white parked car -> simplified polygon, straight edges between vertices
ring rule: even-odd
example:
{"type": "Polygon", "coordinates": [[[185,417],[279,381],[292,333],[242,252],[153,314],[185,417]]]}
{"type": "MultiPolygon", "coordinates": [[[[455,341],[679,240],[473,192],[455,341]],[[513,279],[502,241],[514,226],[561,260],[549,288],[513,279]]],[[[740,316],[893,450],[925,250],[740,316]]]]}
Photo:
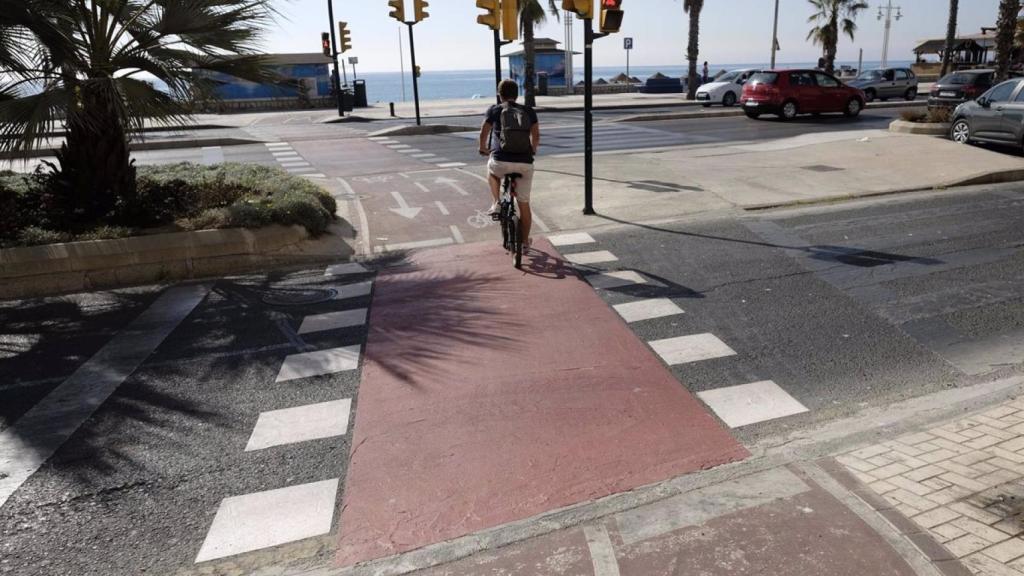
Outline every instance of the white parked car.
{"type": "Polygon", "coordinates": [[[696,98],[698,102],[702,102],[706,108],[714,104],[720,104],[727,107],[735,105],[742,93],[743,85],[752,75],[761,70],[755,69],[742,69],[730,71],[711,82],[700,86],[697,91],[696,98]]]}

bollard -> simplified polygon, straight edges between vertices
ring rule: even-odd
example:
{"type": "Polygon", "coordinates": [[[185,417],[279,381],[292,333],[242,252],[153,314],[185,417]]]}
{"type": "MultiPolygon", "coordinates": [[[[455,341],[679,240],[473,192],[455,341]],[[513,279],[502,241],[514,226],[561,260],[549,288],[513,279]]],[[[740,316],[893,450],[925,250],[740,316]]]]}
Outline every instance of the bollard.
{"type": "Polygon", "coordinates": [[[395,117],[396,116],[395,111],[395,106],[394,102],[391,102],[390,105],[390,113],[391,117],[395,117]]]}

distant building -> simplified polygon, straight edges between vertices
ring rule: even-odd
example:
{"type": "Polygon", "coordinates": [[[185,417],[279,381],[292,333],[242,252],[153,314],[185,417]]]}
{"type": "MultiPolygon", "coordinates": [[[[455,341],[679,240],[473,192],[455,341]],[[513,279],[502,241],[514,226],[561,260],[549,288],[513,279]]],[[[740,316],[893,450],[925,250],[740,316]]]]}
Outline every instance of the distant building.
{"type": "MultiPolygon", "coordinates": [[[[985,68],[993,65],[996,55],[996,41],[995,28],[981,28],[981,33],[962,35],[955,38],[951,56],[952,70],[976,68],[985,68]]],[[[922,80],[929,81],[938,79],[941,69],[941,61],[946,48],[946,37],[923,40],[913,49],[917,60],[912,66],[913,71],[922,80]]]]}
{"type": "MultiPolygon", "coordinates": [[[[535,69],[535,74],[548,73],[548,86],[553,87],[566,88],[566,51],[558,47],[561,43],[549,38],[535,38],[534,43],[536,56],[535,69]]],[[[525,49],[504,56],[509,59],[510,78],[523,85],[525,80],[525,49]]],[[[538,85],[536,76],[533,85],[538,85]]]]}
{"type": "Polygon", "coordinates": [[[322,106],[330,106],[331,86],[331,68],[332,60],[321,53],[301,53],[299,54],[267,54],[265,58],[270,68],[286,81],[282,85],[256,83],[218,72],[196,71],[200,76],[215,83],[214,91],[221,100],[217,107],[230,109],[267,107],[276,108],[322,106]],[[304,86],[301,91],[298,86],[287,81],[294,81],[304,86]]]}

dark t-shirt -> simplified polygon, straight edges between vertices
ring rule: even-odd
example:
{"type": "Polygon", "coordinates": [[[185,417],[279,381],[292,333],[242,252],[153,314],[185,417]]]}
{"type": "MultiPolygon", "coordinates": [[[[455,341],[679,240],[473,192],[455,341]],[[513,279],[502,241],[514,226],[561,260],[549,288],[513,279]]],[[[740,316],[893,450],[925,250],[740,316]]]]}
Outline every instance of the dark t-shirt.
{"type": "MultiPolygon", "coordinates": [[[[491,156],[498,161],[520,163],[534,163],[534,158],[532,154],[519,154],[500,152],[501,120],[502,105],[492,105],[486,113],[486,121],[491,124],[492,128],[490,143],[491,156]]],[[[513,102],[511,105],[520,108],[525,109],[534,125],[539,124],[538,116],[532,108],[526,107],[513,102]]]]}

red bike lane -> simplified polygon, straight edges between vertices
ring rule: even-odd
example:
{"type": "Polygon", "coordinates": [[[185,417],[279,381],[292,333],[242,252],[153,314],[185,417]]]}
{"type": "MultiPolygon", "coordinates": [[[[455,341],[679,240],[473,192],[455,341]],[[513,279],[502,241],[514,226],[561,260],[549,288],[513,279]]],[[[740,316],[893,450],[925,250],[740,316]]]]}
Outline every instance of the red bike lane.
{"type": "Polygon", "coordinates": [[[518,272],[496,242],[442,248],[412,254],[406,263],[381,274],[376,282],[349,468],[341,514],[338,563],[344,566],[401,553],[581,502],[585,502],[747,457],[748,453],[673,376],[633,332],[546,242],[539,242],[518,272]]]}

